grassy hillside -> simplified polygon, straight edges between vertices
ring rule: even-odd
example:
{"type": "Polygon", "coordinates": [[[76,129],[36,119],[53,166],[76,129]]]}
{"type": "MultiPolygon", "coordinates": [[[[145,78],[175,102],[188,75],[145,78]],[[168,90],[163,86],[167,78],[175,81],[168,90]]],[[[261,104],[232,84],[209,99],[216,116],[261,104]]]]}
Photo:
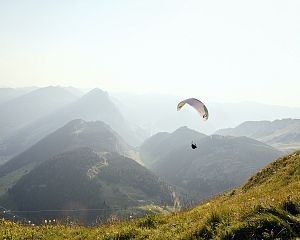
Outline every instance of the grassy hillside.
{"type": "Polygon", "coordinates": [[[278,159],[269,165],[247,181],[244,185],[230,192],[214,198],[193,209],[187,211],[165,216],[149,216],[145,218],[131,222],[126,222],[118,223],[112,220],[109,224],[91,228],[86,228],[78,226],[72,227],[59,225],[53,226],[46,225],[37,227],[29,226],[23,226],[5,221],[1,221],[0,226],[0,233],[3,239],[123,239],[294,239],[300,235],[300,151],[295,153],[278,159]]]}

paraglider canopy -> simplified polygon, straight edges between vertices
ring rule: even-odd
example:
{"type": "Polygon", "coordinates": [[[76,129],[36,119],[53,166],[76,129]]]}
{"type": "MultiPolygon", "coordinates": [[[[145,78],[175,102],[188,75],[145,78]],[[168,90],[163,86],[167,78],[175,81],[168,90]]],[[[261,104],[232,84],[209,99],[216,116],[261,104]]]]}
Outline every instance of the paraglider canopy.
{"type": "MultiPolygon", "coordinates": [[[[177,111],[181,110],[182,107],[186,104],[188,104],[194,108],[201,116],[204,121],[208,120],[208,115],[209,117],[208,111],[205,105],[199,100],[195,98],[188,98],[190,99],[186,99],[178,103],[177,107],[177,111]]],[[[192,140],[191,147],[193,150],[197,148],[197,146],[192,140]]]]}
{"type": "Polygon", "coordinates": [[[199,100],[195,98],[190,98],[185,100],[184,100],[178,103],[177,107],[177,111],[178,111],[186,104],[188,104],[194,108],[202,117],[205,122],[207,120],[209,115],[206,106],[199,100]]]}

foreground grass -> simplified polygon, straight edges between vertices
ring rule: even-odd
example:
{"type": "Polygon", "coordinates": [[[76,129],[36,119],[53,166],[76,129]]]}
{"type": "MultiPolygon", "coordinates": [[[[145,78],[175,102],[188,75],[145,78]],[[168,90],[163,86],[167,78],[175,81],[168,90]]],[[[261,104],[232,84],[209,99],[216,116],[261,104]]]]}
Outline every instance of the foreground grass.
{"type": "Polygon", "coordinates": [[[160,217],[152,215],[142,219],[129,222],[115,222],[110,224],[89,228],[78,226],[24,226],[6,221],[0,221],[0,239],[114,239],[118,240],[127,239],[240,239],[295,239],[300,236],[300,151],[277,160],[265,168],[239,188],[219,196],[191,210],[180,212],[170,215],[160,217]]]}

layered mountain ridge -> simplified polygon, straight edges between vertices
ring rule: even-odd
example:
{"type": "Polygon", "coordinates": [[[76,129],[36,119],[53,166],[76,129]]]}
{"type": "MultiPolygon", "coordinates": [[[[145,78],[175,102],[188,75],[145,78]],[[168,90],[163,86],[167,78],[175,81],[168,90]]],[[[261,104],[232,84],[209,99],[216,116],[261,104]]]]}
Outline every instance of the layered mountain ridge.
{"type": "Polygon", "coordinates": [[[146,141],[141,147],[141,155],[142,159],[155,159],[149,165],[154,172],[163,177],[169,182],[186,190],[196,194],[196,200],[205,199],[213,195],[227,190],[237,186],[243,182],[250,176],[270,162],[274,159],[284,154],[283,153],[268,145],[247,137],[226,137],[218,135],[207,136],[198,134],[198,140],[195,136],[195,132],[187,128],[182,128],[170,134],[162,133],[155,135],[146,141]],[[189,146],[192,139],[198,145],[197,149],[193,149],[189,146]],[[177,142],[177,145],[172,143],[177,142]]]}
{"type": "Polygon", "coordinates": [[[38,210],[62,210],[53,212],[42,211],[38,215],[33,212],[26,213],[28,218],[38,222],[45,218],[63,218],[66,214],[77,218],[85,223],[94,222],[98,216],[105,220],[117,209],[124,209],[128,207],[136,207],[142,204],[172,205],[174,201],[172,188],[148,170],[133,160],[117,153],[99,153],[89,148],[77,148],[74,150],[59,154],[43,162],[21,178],[11,189],[8,194],[9,203],[14,205],[19,211],[38,210]],[[87,209],[82,217],[67,211],[75,208],[87,209]],[[88,209],[104,209],[100,212],[94,211],[89,211],[88,209]]]}
{"type": "Polygon", "coordinates": [[[282,120],[268,121],[249,121],[245,122],[234,128],[222,129],[215,133],[222,135],[241,136],[246,136],[266,143],[282,150],[289,152],[294,151],[300,149],[300,119],[280,119],[282,120]]]}

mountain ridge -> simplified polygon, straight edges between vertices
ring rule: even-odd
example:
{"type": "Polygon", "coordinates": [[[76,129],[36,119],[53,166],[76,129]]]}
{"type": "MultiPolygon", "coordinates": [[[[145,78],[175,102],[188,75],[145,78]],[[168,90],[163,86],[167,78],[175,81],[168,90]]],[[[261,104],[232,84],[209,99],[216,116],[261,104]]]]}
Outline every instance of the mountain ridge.
{"type": "Polygon", "coordinates": [[[44,138],[24,152],[10,160],[0,167],[0,176],[3,176],[9,173],[32,163],[36,164],[39,162],[47,160],[51,156],[73,149],[80,146],[83,147],[90,147],[95,150],[101,152],[111,152],[118,151],[121,153],[127,152],[130,148],[124,140],[106,124],[100,121],[92,122],[88,122],[78,119],[70,122],[55,131],[44,138]]]}
{"type": "Polygon", "coordinates": [[[195,139],[188,128],[180,128],[180,132],[184,131],[185,139],[178,135],[163,133],[154,136],[145,141],[144,145],[141,146],[141,158],[155,173],[163,177],[170,183],[183,189],[194,196],[195,201],[206,199],[211,196],[235,187],[239,185],[255,172],[263,167],[275,158],[283,155],[283,153],[266,144],[247,137],[229,137],[218,135],[207,136],[203,135],[195,139]],[[191,149],[190,144],[191,139],[195,141],[197,145],[197,149],[191,149]],[[168,139],[169,135],[175,138],[171,141],[179,143],[175,146],[168,139]],[[150,162],[146,159],[155,159],[155,161],[150,162]]]}
{"type": "Polygon", "coordinates": [[[112,214],[115,208],[123,209],[127,207],[138,206],[145,203],[164,204],[172,205],[173,201],[173,193],[170,187],[148,170],[133,160],[115,152],[105,153],[99,153],[89,148],[86,147],[82,148],[77,148],[54,156],[43,162],[21,178],[12,187],[7,195],[5,205],[12,204],[20,211],[34,210],[47,210],[56,209],[62,211],[52,212],[43,211],[37,215],[33,212],[26,213],[26,217],[40,223],[45,217],[58,219],[64,217],[64,210],[72,210],[73,208],[90,209],[105,208],[106,212],[104,215],[100,212],[92,212],[86,211],[85,216],[80,217],[69,212],[70,216],[77,217],[85,223],[94,222],[98,216],[105,220],[112,214]]]}
{"type": "Polygon", "coordinates": [[[20,153],[36,143],[44,137],[52,132],[68,123],[70,121],[76,119],[82,119],[86,121],[102,121],[108,124],[130,144],[138,142],[139,138],[133,129],[132,130],[117,108],[109,98],[109,95],[105,92],[99,89],[93,89],[74,102],[71,103],[55,111],[24,127],[12,136],[3,140],[3,144],[2,155],[14,156],[18,153],[20,153]]]}
{"type": "Polygon", "coordinates": [[[266,121],[248,121],[241,124],[234,128],[222,129],[217,131],[216,133],[221,135],[244,136],[250,137],[268,144],[288,152],[294,151],[300,149],[300,119],[280,119],[282,120],[266,121]]]}
{"type": "Polygon", "coordinates": [[[49,112],[56,110],[62,106],[70,103],[76,99],[76,97],[68,91],[60,87],[46,87],[37,89],[6,102],[0,105],[0,113],[1,117],[0,122],[1,126],[0,131],[2,139],[3,138],[10,135],[28,124],[29,124],[41,117],[45,116],[49,112]]]}

